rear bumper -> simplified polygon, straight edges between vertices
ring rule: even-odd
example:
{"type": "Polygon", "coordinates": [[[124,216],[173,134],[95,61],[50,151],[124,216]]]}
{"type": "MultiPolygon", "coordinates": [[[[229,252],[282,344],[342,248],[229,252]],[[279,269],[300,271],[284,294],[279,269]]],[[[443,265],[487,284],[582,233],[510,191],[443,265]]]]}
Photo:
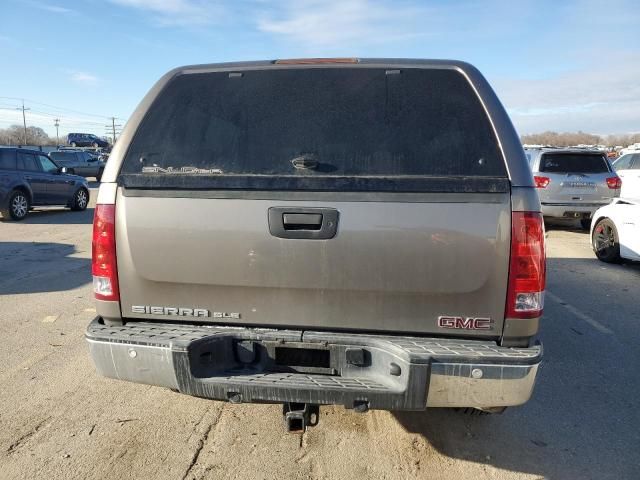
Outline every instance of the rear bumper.
{"type": "Polygon", "coordinates": [[[596,210],[609,203],[595,203],[591,204],[569,203],[564,204],[554,203],[549,203],[541,202],[541,211],[544,217],[565,218],[590,218],[596,210]]]}
{"type": "Polygon", "coordinates": [[[484,408],[520,405],[530,399],[542,353],[541,345],[525,348],[499,347],[489,341],[445,339],[215,326],[204,326],[143,322],[130,322],[123,326],[107,326],[98,317],[87,327],[86,336],[97,371],[106,377],[166,387],[194,396],[236,402],[274,403],[289,402],[344,405],[347,409],[364,404],[369,408],[392,410],[422,410],[428,407],[467,407],[484,408]],[[310,350],[314,355],[306,357],[310,350]]]}

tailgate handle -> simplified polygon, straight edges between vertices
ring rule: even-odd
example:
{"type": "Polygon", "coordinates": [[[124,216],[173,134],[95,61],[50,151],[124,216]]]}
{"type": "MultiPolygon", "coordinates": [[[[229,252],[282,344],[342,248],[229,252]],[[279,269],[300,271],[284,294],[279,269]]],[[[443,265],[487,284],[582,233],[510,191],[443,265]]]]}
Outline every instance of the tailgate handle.
{"type": "Polygon", "coordinates": [[[285,230],[320,230],[322,222],[322,214],[310,213],[283,213],[283,225],[285,230]]]}
{"type": "Polygon", "coordinates": [[[272,236],[280,238],[321,240],[334,238],[336,234],[339,215],[337,210],[332,208],[285,207],[272,207],[268,209],[268,216],[269,230],[272,236]]]}

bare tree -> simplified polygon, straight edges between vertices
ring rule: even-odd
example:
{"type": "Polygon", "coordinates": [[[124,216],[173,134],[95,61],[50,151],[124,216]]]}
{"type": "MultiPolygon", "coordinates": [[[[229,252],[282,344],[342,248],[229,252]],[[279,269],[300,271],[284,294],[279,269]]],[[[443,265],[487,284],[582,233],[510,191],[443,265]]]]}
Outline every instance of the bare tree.
{"type": "MultiPolygon", "coordinates": [[[[0,144],[7,145],[24,145],[24,130],[22,125],[12,125],[6,129],[0,129],[0,144]]],[[[42,128],[31,126],[27,128],[26,135],[27,145],[35,146],[48,145],[55,145],[55,139],[50,138],[42,128]]]]}
{"type": "Polygon", "coordinates": [[[627,146],[636,143],[640,143],[640,132],[635,134],[619,135],[608,135],[604,141],[606,145],[613,146],[627,146]]]}
{"type": "Polygon", "coordinates": [[[522,136],[521,141],[525,144],[534,144],[554,146],[568,146],[584,144],[591,145],[602,144],[603,140],[600,136],[580,131],[576,132],[566,132],[560,133],[552,131],[547,131],[542,133],[522,136]]]}
{"type": "Polygon", "coordinates": [[[627,146],[634,143],[640,142],[640,133],[633,134],[601,136],[580,131],[576,132],[564,132],[560,133],[552,131],[547,131],[542,133],[525,135],[521,137],[522,144],[527,144],[544,145],[560,147],[582,145],[603,145],[612,147],[615,146],[627,146]]]}

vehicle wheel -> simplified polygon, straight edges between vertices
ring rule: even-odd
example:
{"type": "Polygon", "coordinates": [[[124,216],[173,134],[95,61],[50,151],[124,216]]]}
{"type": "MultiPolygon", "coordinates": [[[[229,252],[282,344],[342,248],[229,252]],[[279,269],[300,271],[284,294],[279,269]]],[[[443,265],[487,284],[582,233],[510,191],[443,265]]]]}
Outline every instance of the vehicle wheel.
{"type": "Polygon", "coordinates": [[[100,182],[103,174],[104,169],[102,168],[101,168],[96,176],[96,181],[99,182],[100,182]]]}
{"type": "Polygon", "coordinates": [[[92,145],[93,147],[97,149],[99,146],[100,145],[96,142],[95,141],[92,145]]]}
{"type": "Polygon", "coordinates": [[[82,211],[86,209],[89,201],[89,195],[87,191],[83,188],[81,188],[75,193],[71,207],[72,210],[77,211],[82,211]]]}
{"type": "Polygon", "coordinates": [[[77,146],[76,142],[72,142],[71,145],[73,147],[77,147],[77,146]]]}
{"type": "Polygon", "coordinates": [[[29,200],[27,194],[20,190],[16,190],[9,196],[9,200],[2,210],[2,214],[4,218],[10,218],[17,221],[23,220],[27,215],[30,209],[29,200]]]}
{"type": "Polygon", "coordinates": [[[591,224],[591,219],[581,219],[580,221],[581,227],[585,230],[590,230],[591,224]]]}
{"type": "Polygon", "coordinates": [[[610,219],[604,218],[598,222],[594,228],[592,236],[592,247],[598,259],[607,263],[618,263],[621,261],[619,239],[616,227],[610,219]]]}

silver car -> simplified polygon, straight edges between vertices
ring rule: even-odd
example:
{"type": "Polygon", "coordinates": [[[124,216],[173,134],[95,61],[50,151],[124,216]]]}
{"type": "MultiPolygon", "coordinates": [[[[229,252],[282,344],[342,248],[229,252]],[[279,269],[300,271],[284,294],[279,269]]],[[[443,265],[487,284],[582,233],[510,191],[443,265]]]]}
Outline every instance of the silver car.
{"type": "Polygon", "coordinates": [[[583,228],[589,229],[593,213],[599,208],[609,203],[620,194],[621,180],[615,173],[604,152],[595,150],[573,149],[542,148],[525,151],[527,156],[538,192],[544,217],[549,218],[572,218],[579,219],[583,228]]]}

